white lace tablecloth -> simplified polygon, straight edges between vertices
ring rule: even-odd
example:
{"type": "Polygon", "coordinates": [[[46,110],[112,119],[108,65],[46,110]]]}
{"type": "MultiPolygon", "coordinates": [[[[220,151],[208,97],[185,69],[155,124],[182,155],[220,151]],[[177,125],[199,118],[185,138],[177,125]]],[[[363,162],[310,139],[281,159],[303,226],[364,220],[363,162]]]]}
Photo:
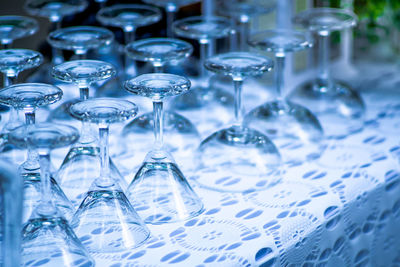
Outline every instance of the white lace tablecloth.
{"type": "Polygon", "coordinates": [[[371,106],[365,128],[362,132],[338,141],[330,146],[319,161],[286,168],[282,182],[268,190],[239,194],[215,192],[198,187],[194,181],[189,180],[204,203],[205,207],[203,214],[186,222],[163,225],[147,225],[153,234],[151,238],[143,247],[117,254],[102,254],[94,255],[97,265],[117,267],[128,266],[305,266],[400,266],[400,175],[399,171],[400,139],[400,112],[395,104],[400,100],[397,96],[387,98],[385,102],[375,103],[373,96],[366,94],[367,106],[371,106]]]}

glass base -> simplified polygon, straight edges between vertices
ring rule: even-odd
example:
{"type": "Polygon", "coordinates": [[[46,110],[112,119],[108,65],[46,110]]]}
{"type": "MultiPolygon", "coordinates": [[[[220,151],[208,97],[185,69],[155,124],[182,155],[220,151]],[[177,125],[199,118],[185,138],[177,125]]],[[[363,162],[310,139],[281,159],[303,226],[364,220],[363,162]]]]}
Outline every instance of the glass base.
{"type": "Polygon", "coordinates": [[[140,218],[119,186],[115,184],[108,187],[102,187],[97,185],[97,181],[94,181],[79,208],[75,214],[71,224],[79,238],[84,239],[84,243],[89,252],[96,253],[106,253],[126,251],[142,245],[150,237],[150,232],[140,218]]]}
{"type": "Polygon", "coordinates": [[[46,266],[50,267],[57,266],[80,266],[95,266],[95,262],[83,246],[70,227],[65,219],[61,217],[46,217],[42,216],[28,221],[28,222],[24,227],[22,235],[22,266],[46,266]]]}
{"type": "MultiPolygon", "coordinates": [[[[23,217],[22,222],[24,223],[28,221],[31,217],[34,210],[38,205],[40,203],[42,194],[41,189],[41,183],[40,174],[31,173],[22,175],[24,182],[24,188],[23,217]]],[[[74,213],[75,209],[72,204],[66,196],[63,191],[57,183],[52,177],[50,187],[53,202],[62,215],[69,221],[71,220],[74,213]]]]}
{"type": "Polygon", "coordinates": [[[322,84],[317,80],[313,80],[305,83],[295,89],[288,97],[292,102],[297,103],[309,109],[319,120],[325,133],[328,138],[342,139],[350,135],[361,131],[364,125],[365,105],[360,95],[347,85],[333,81],[330,88],[322,84]]]}
{"type": "Polygon", "coordinates": [[[275,145],[270,141],[268,137],[257,131],[249,128],[238,126],[233,126],[219,131],[206,138],[201,144],[198,150],[201,161],[195,178],[198,183],[203,187],[223,192],[244,192],[256,190],[263,190],[278,183],[281,178],[281,157],[275,145]]]}
{"type": "Polygon", "coordinates": [[[254,109],[245,116],[244,124],[249,127],[264,133],[270,138],[278,148],[284,162],[292,165],[300,164],[303,162],[318,159],[326,146],[323,143],[323,130],[317,118],[307,109],[299,105],[283,100],[276,100],[264,104],[254,109]]]}
{"type": "MultiPolygon", "coordinates": [[[[75,146],[71,147],[60,168],[57,173],[56,178],[62,188],[75,207],[78,207],[82,201],[94,180],[100,176],[100,149],[94,144],[76,144],[75,146]]],[[[110,158],[110,176],[117,181],[124,191],[127,187],[127,183],[116,167],[110,158]]]]}
{"type": "Polygon", "coordinates": [[[187,220],[201,214],[203,210],[203,205],[200,199],[192,189],[184,176],[169,153],[161,150],[155,150],[148,153],[141,167],[133,179],[128,189],[128,195],[133,205],[145,223],[158,224],[170,223],[187,220]]]}

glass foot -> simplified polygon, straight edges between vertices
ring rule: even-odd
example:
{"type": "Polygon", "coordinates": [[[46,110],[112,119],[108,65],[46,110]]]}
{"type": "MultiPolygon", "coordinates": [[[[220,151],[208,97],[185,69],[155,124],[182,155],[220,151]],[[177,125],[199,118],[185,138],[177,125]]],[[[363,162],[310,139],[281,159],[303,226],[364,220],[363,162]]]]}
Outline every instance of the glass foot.
{"type": "Polygon", "coordinates": [[[158,224],[170,223],[189,219],[198,215],[203,211],[203,204],[196,194],[192,189],[170,154],[164,151],[156,150],[148,153],[141,167],[133,179],[128,189],[128,195],[133,205],[143,219],[145,223],[158,224]]]}
{"type": "Polygon", "coordinates": [[[211,189],[224,192],[243,192],[251,190],[262,190],[274,185],[280,181],[280,177],[281,157],[276,147],[266,136],[259,132],[245,127],[234,126],[219,131],[206,138],[201,144],[198,151],[201,162],[195,177],[196,181],[202,186],[211,189]]]}
{"type": "Polygon", "coordinates": [[[364,103],[360,95],[348,86],[344,84],[333,81],[330,87],[319,84],[317,79],[316,81],[307,82],[294,90],[288,97],[292,102],[297,103],[307,108],[316,115],[321,124],[326,136],[329,138],[344,138],[351,134],[359,132],[363,129],[364,123],[365,108],[364,103]]]}

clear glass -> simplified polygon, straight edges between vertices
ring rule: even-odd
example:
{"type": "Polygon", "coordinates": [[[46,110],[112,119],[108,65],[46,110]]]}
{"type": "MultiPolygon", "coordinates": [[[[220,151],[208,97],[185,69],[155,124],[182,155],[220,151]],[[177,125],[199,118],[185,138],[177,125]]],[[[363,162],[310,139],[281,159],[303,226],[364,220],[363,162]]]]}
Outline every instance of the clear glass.
{"type": "Polygon", "coordinates": [[[232,30],[230,21],[226,18],[210,16],[197,16],[175,21],[172,26],[173,30],[176,35],[186,38],[198,40],[200,47],[200,57],[198,70],[199,74],[198,79],[193,79],[193,86],[195,89],[185,94],[173,99],[171,106],[179,111],[183,115],[190,118],[195,125],[201,125],[202,121],[212,122],[216,128],[228,123],[230,116],[230,112],[228,107],[232,106],[234,98],[230,93],[209,83],[209,77],[208,73],[204,68],[205,59],[211,56],[209,46],[210,42],[218,38],[228,37],[232,30]],[[220,114],[220,116],[214,116],[214,114],[220,114]]]}
{"type": "Polygon", "coordinates": [[[26,37],[32,35],[38,31],[39,27],[37,21],[31,18],[23,16],[0,16],[0,42],[4,49],[12,44],[14,40],[26,37]]]}
{"type": "Polygon", "coordinates": [[[323,130],[318,120],[307,108],[289,101],[285,99],[284,94],[284,69],[286,53],[304,50],[312,46],[312,41],[304,33],[293,30],[269,30],[253,34],[249,41],[250,46],[258,49],[262,51],[267,51],[275,53],[275,75],[276,99],[265,103],[257,107],[248,113],[245,118],[244,123],[247,126],[265,133],[277,146],[284,162],[290,165],[297,165],[301,163],[319,158],[325,147],[323,134],[323,130]]]}
{"type": "MultiPolygon", "coordinates": [[[[43,56],[38,52],[32,50],[22,49],[4,49],[0,51],[0,72],[2,72],[4,76],[3,79],[4,84],[3,85],[4,87],[9,86],[17,82],[18,74],[22,71],[39,66],[43,60],[43,56]]],[[[21,123],[18,119],[18,114],[16,110],[13,105],[10,105],[9,118],[7,123],[3,127],[2,131],[7,132],[21,125],[21,123]]]]}
{"type": "Polygon", "coordinates": [[[139,169],[128,188],[128,195],[132,203],[146,223],[155,224],[159,224],[170,223],[189,219],[198,215],[203,211],[203,204],[191,187],[175,162],[171,154],[166,151],[163,142],[163,100],[167,97],[178,95],[188,91],[190,87],[190,81],[183,77],[170,74],[145,74],[130,80],[125,83],[125,88],[131,93],[151,98],[153,102],[154,132],[154,145],[152,150],[148,153],[139,169]]]}
{"type": "Polygon", "coordinates": [[[257,19],[258,16],[272,12],[276,6],[276,0],[266,0],[262,1],[246,0],[229,0],[225,1],[221,1],[221,5],[217,12],[222,15],[227,16],[231,18],[235,21],[236,27],[235,31],[238,38],[237,39],[235,44],[230,44],[231,47],[237,47],[239,51],[247,51],[248,49],[247,41],[249,37],[250,31],[250,25],[251,19],[257,19]]]}
{"type": "Polygon", "coordinates": [[[10,138],[16,145],[24,146],[26,142],[37,150],[40,159],[41,181],[41,199],[28,221],[23,227],[22,234],[22,265],[25,266],[34,262],[46,262],[47,266],[72,266],[78,261],[89,266],[94,266],[94,261],[79,240],[69,225],[63,214],[59,211],[54,202],[51,187],[50,160],[50,150],[69,145],[77,141],[79,137],[78,131],[70,126],[44,123],[29,127],[20,127],[13,131],[10,138]]]}
{"type": "MultiPolygon", "coordinates": [[[[62,0],[64,1],[56,0],[26,0],[24,7],[25,9],[30,15],[44,17],[48,19],[52,24],[52,29],[59,29],[61,26],[62,19],[66,16],[82,12],[87,8],[88,4],[88,0],[62,0]]],[[[63,55],[59,49],[53,48],[52,51],[52,66],[60,64],[64,61],[63,55]]]]}
{"type": "MultiPolygon", "coordinates": [[[[87,192],[95,178],[99,177],[100,169],[100,151],[95,134],[92,131],[90,123],[84,120],[80,122],[81,131],[80,140],[71,147],[64,159],[56,175],[59,183],[68,197],[76,207],[80,204],[86,192],[87,192]]],[[[79,100],[75,99],[65,102],[52,112],[48,120],[56,123],[71,120],[70,111],[71,105],[80,101],[86,101],[89,97],[89,86],[93,83],[109,79],[116,74],[115,68],[110,64],[102,61],[92,60],[76,60],[63,63],[53,68],[53,76],[62,81],[76,84],[79,89],[80,96],[79,100]]],[[[112,176],[119,181],[121,186],[126,190],[127,184],[113,163],[110,163],[112,176]]]]}
{"type": "Polygon", "coordinates": [[[168,1],[162,0],[144,0],[145,3],[158,6],[164,8],[166,13],[166,36],[169,37],[173,37],[172,27],[172,23],[174,22],[176,14],[178,11],[180,7],[192,4],[198,2],[200,2],[200,0],[166,0],[168,1]]]}
{"type": "Polygon", "coordinates": [[[88,0],[62,0],[64,1],[56,0],[27,0],[24,7],[29,14],[36,16],[39,16],[47,18],[52,22],[57,23],[61,22],[63,17],[81,12],[87,8],[88,4],[88,0]]]}
{"type": "Polygon", "coordinates": [[[242,125],[242,88],[243,82],[246,77],[258,76],[272,69],[273,62],[267,58],[259,54],[244,52],[232,52],[215,56],[208,59],[204,65],[207,69],[216,73],[232,76],[235,94],[234,115],[235,120],[232,126],[218,131],[203,140],[198,149],[199,163],[196,177],[196,181],[203,187],[224,192],[245,192],[251,190],[262,190],[274,185],[280,181],[281,177],[280,172],[281,162],[281,158],[277,149],[267,136],[255,130],[242,125]]]}
{"type": "MultiPolygon", "coordinates": [[[[97,13],[96,17],[98,21],[104,25],[118,27],[122,29],[124,33],[125,45],[129,44],[135,40],[135,33],[137,28],[153,24],[158,22],[161,18],[161,13],[158,8],[145,5],[135,4],[117,4],[112,6],[103,8],[97,13]]],[[[127,56],[124,54],[124,60],[123,71],[125,76],[124,80],[137,75],[137,72],[135,64],[130,62],[127,56]]]]}
{"type": "MultiPolygon", "coordinates": [[[[155,72],[162,73],[165,65],[172,61],[177,61],[189,57],[193,50],[193,46],[182,40],[171,38],[149,38],[129,43],[126,48],[126,52],[132,59],[148,62],[152,64],[155,72]]],[[[174,151],[177,156],[176,161],[182,163],[183,170],[193,169],[194,165],[193,160],[193,153],[200,142],[200,136],[195,126],[186,118],[172,111],[164,112],[164,125],[165,145],[169,151],[174,151]]],[[[118,153],[119,164],[121,164],[122,169],[125,173],[129,173],[133,165],[138,167],[142,164],[142,160],[146,155],[147,151],[151,150],[153,143],[152,135],[154,123],[153,113],[151,112],[142,115],[136,118],[124,127],[122,134],[124,139],[123,143],[128,143],[135,142],[137,145],[133,147],[122,146],[118,153]]]]}
{"type": "Polygon", "coordinates": [[[86,57],[87,51],[100,48],[111,44],[114,40],[114,34],[110,31],[106,29],[100,27],[88,26],[73,26],[75,27],[62,28],[52,32],[48,35],[47,40],[52,47],[59,49],[68,50],[72,50],[77,55],[82,57],[86,57]]]}
{"type": "MultiPolygon", "coordinates": [[[[60,100],[62,96],[62,90],[55,86],[38,83],[26,83],[10,86],[0,91],[0,102],[13,106],[18,110],[22,109],[25,114],[26,125],[31,126],[35,123],[35,112],[37,108],[47,106],[60,100]]],[[[40,187],[41,179],[39,165],[39,159],[37,154],[33,147],[28,144],[26,161],[19,168],[20,174],[24,180],[24,199],[23,222],[27,221],[31,215],[34,209],[39,204],[41,193],[40,187]]],[[[54,179],[51,177],[51,190],[55,203],[58,208],[67,219],[71,219],[74,209],[72,205],[54,179]]],[[[13,144],[10,140],[9,143],[13,144]]]]}
{"type": "Polygon", "coordinates": [[[82,237],[94,231],[100,233],[92,236],[91,241],[85,243],[90,252],[97,253],[104,253],[122,251],[140,246],[149,238],[150,232],[144,224],[131,205],[117,181],[111,176],[109,164],[109,149],[108,145],[109,133],[109,124],[124,121],[136,115],[137,111],[136,105],[126,100],[111,98],[97,98],[77,103],[71,106],[71,114],[78,119],[83,120],[87,120],[98,124],[99,129],[100,157],[100,175],[95,179],[74,216],[72,224],[78,236],[82,237]]]}
{"type": "Polygon", "coordinates": [[[329,70],[329,37],[332,31],[353,27],[356,25],[356,17],[351,11],[339,9],[327,8],[314,8],[300,13],[295,16],[294,22],[302,25],[318,35],[319,50],[318,73],[316,80],[308,81],[293,90],[287,99],[305,106],[311,110],[318,118],[327,137],[331,139],[340,139],[362,130],[364,125],[365,106],[360,94],[344,83],[332,79],[329,70]]]}

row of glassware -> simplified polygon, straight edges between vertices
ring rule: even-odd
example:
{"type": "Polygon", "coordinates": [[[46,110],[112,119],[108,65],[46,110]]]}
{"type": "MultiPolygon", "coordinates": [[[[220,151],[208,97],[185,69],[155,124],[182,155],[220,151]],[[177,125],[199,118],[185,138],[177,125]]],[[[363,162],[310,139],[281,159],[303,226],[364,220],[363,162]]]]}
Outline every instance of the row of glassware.
{"type": "MultiPolygon", "coordinates": [[[[285,54],[310,48],[313,42],[307,33],[291,30],[269,30],[250,35],[247,43],[261,52],[231,52],[212,56],[204,54],[211,40],[228,36],[232,31],[230,21],[220,17],[192,17],[176,21],[171,28],[176,35],[199,41],[201,48],[201,62],[208,71],[233,78],[234,94],[218,88],[208,81],[207,73],[201,69],[199,78],[193,81],[194,89],[188,92],[191,82],[183,76],[161,73],[168,63],[181,61],[190,56],[194,48],[187,42],[173,38],[151,38],[129,42],[125,48],[126,55],[136,60],[150,62],[157,73],[141,75],[129,80],[126,72],[117,77],[117,87],[125,79],[124,86],[129,92],[153,99],[153,113],[141,115],[125,126],[121,137],[117,137],[116,161],[128,162],[124,169],[137,170],[129,186],[118,170],[118,164],[109,159],[108,125],[135,117],[138,107],[130,101],[119,98],[89,98],[89,88],[113,77],[117,72],[113,65],[99,60],[77,59],[58,64],[57,52],[53,53],[52,76],[61,81],[77,84],[81,99],[68,100],[49,112],[48,123],[35,125],[35,109],[57,102],[63,93],[57,86],[41,83],[11,84],[20,71],[37,66],[43,61],[39,52],[23,49],[0,49],[0,69],[6,76],[7,87],[0,91],[0,101],[11,107],[9,119],[2,132],[4,155],[21,155],[15,147],[27,147],[27,159],[20,168],[25,184],[25,224],[23,232],[23,256],[26,266],[49,257],[48,251],[55,251],[50,260],[66,260],[64,253],[70,254],[69,259],[87,264],[94,264],[87,251],[97,253],[121,251],[141,245],[150,235],[144,223],[159,224],[181,221],[201,214],[204,206],[178,167],[185,157],[194,159],[193,179],[198,185],[214,190],[232,192],[246,192],[266,189],[281,181],[282,166],[318,159],[326,147],[326,140],[342,137],[361,130],[364,111],[364,105],[358,94],[351,89],[332,80],[328,68],[328,39],[330,32],[354,26],[357,19],[352,12],[337,9],[317,8],[298,13],[294,20],[320,36],[321,64],[318,78],[297,88],[288,100],[282,94],[285,54]],[[242,112],[242,85],[246,78],[260,76],[274,67],[273,61],[259,53],[265,51],[274,52],[277,99],[263,104],[244,116],[242,112]],[[217,131],[202,141],[197,149],[198,132],[190,119],[206,122],[214,119],[219,127],[227,121],[218,121],[220,112],[230,105],[234,105],[234,121],[231,126],[217,131]],[[72,145],[59,170],[51,177],[49,149],[72,145]],[[154,130],[155,144],[138,169],[131,165],[132,153],[137,158],[148,144],[149,129],[154,130]],[[175,112],[163,112],[163,99],[174,96],[172,107],[191,118],[187,119],[175,112]],[[16,127],[15,110],[24,110],[27,126],[16,127]],[[58,123],[71,121],[71,116],[82,121],[81,131],[58,123]],[[98,123],[99,139],[92,135],[88,123],[98,123]],[[168,138],[164,146],[163,129],[181,138],[168,138]],[[179,158],[177,165],[170,152],[171,148],[179,158]],[[323,127],[328,134],[323,134],[323,127]]],[[[82,59],[91,48],[95,50],[112,43],[113,33],[104,28],[89,26],[78,26],[59,29],[49,34],[48,40],[54,49],[72,50],[82,59]]],[[[106,25],[120,26],[128,33],[140,26],[153,23],[161,18],[158,10],[144,5],[117,6],[102,8],[97,17],[109,17],[100,21],[106,25]]]]}

